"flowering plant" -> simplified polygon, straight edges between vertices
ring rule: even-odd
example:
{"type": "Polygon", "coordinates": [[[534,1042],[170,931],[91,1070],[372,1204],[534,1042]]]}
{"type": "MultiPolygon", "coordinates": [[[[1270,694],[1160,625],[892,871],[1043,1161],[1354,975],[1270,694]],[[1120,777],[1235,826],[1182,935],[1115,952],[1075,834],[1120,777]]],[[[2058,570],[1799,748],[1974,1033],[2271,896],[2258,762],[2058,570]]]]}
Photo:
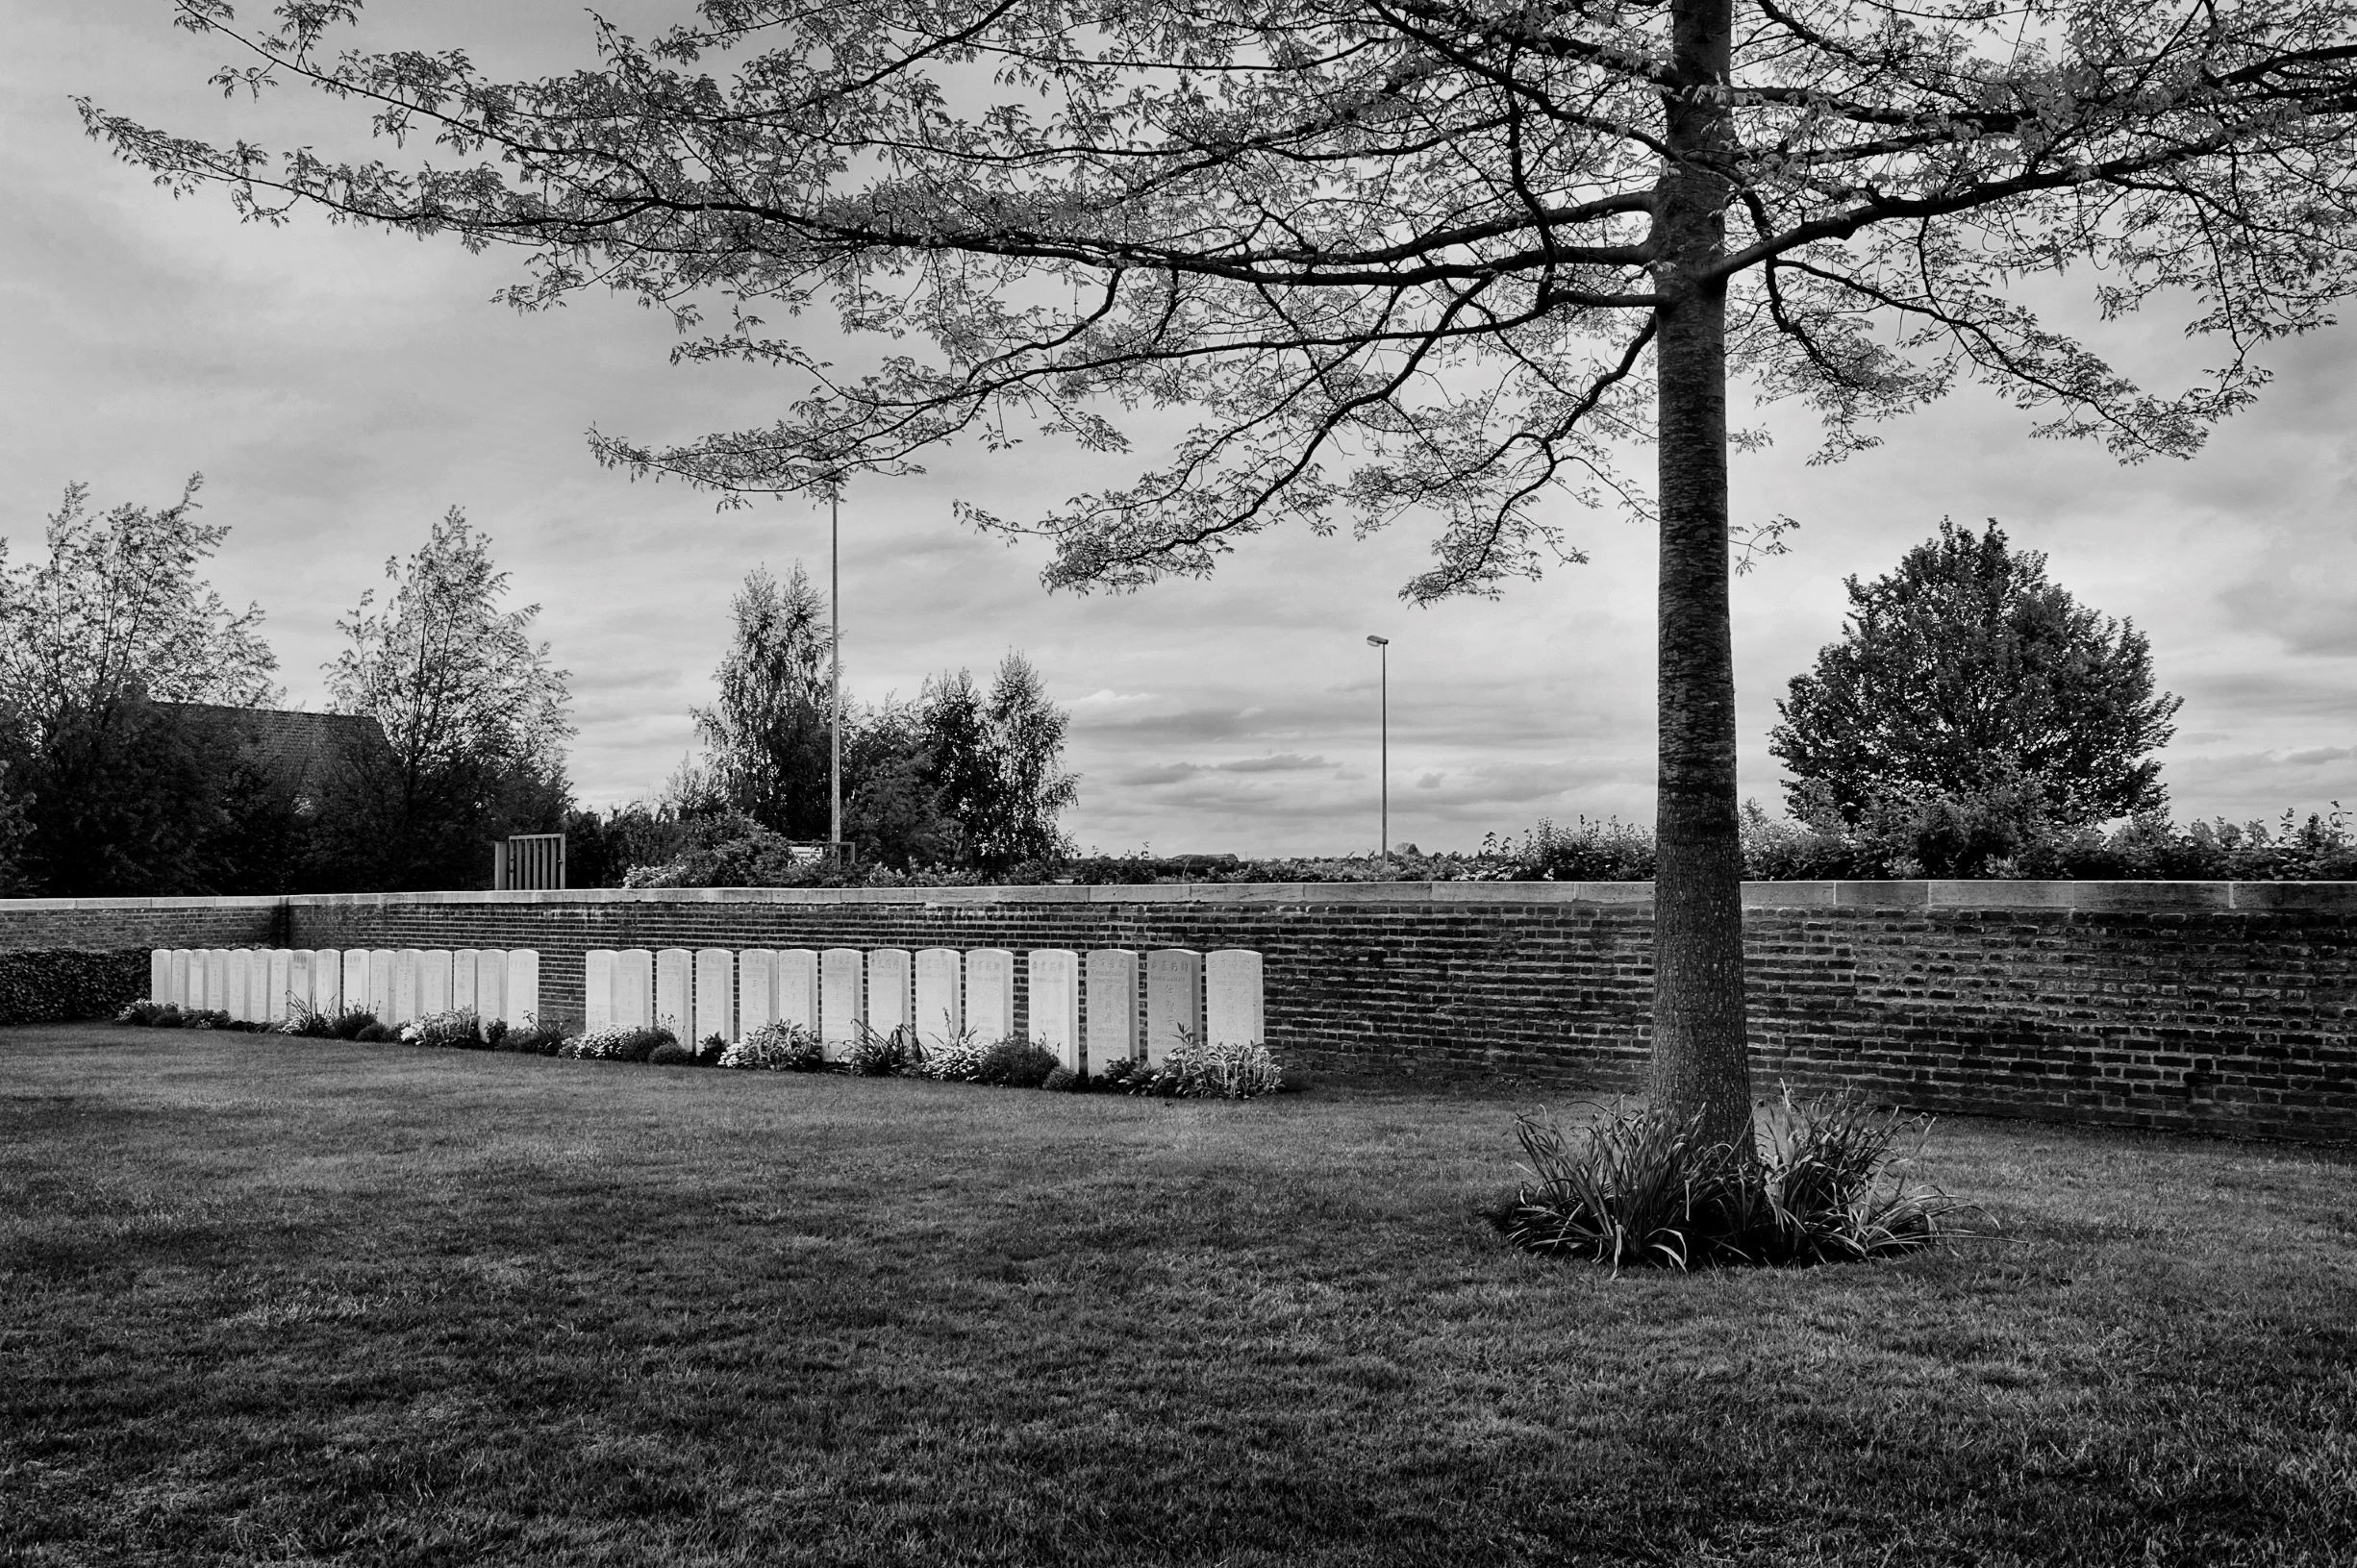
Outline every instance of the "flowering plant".
{"type": "Polygon", "coordinates": [[[816,1033],[804,1026],[780,1021],[761,1026],[743,1039],[730,1045],[719,1055],[718,1066],[748,1070],[786,1071],[817,1071],[825,1065],[822,1044],[816,1033]]]}

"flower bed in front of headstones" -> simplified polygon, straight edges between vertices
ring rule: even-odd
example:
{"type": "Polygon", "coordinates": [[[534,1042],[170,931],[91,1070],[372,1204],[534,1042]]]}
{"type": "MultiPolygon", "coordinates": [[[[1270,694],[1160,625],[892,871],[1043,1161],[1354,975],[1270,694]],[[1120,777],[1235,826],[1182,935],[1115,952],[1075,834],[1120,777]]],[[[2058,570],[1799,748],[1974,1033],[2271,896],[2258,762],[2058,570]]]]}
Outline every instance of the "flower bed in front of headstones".
{"type": "Polygon", "coordinates": [[[114,1019],[119,1024],[155,1028],[220,1031],[535,1055],[563,1058],[762,1071],[828,1072],[863,1077],[903,1077],[1066,1092],[1108,1092],[1162,1098],[1246,1099],[1303,1087],[1303,1075],[1286,1068],[1266,1044],[1218,1044],[1186,1035],[1159,1060],[1116,1059],[1098,1072],[1075,1072],[1043,1044],[1018,1035],[988,1041],[967,1032],[927,1049],[905,1029],[883,1033],[864,1029],[840,1057],[829,1058],[816,1032],[791,1023],[768,1023],[734,1044],[715,1033],[690,1046],[666,1025],[609,1026],[570,1033],[546,1023],[514,1026],[459,1009],[389,1026],[366,1009],[346,1009],[331,1014],[301,1008],[277,1022],[237,1020],[226,1012],[143,999],[125,1006],[114,1019]]]}

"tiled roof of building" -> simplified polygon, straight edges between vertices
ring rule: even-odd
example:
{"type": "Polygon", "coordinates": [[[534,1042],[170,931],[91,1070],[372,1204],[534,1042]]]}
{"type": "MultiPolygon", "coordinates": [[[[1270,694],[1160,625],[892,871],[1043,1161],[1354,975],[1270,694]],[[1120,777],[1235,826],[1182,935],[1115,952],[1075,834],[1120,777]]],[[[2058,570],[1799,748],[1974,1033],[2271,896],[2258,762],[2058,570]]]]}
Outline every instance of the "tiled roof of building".
{"type": "Polygon", "coordinates": [[[389,746],[378,720],[369,716],[183,703],[159,706],[198,718],[212,719],[239,727],[248,738],[244,752],[265,770],[284,778],[294,792],[307,794],[317,788],[326,766],[347,748],[383,749],[389,746]]]}

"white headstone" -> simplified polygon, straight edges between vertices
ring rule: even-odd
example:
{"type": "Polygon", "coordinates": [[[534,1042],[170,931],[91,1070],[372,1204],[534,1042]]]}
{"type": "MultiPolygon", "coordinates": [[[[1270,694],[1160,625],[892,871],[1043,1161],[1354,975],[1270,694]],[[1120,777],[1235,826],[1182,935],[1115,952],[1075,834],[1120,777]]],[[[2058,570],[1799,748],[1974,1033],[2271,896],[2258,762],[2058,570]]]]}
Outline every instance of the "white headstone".
{"type": "Polygon", "coordinates": [[[475,953],[474,1005],[478,1017],[485,1022],[505,1021],[513,1025],[518,1021],[510,1011],[508,1006],[508,973],[510,955],[507,950],[486,949],[475,953]]]}
{"type": "Polygon", "coordinates": [[[453,957],[450,950],[421,950],[418,970],[419,998],[418,1016],[445,1014],[452,1010],[453,957]]]}
{"type": "Polygon", "coordinates": [[[821,1037],[830,1058],[837,1058],[856,1039],[865,1016],[863,1006],[863,958],[858,950],[837,948],[825,950],[820,957],[819,1013],[821,1037]]]}
{"type": "Polygon", "coordinates": [[[983,1043],[994,1043],[1015,1035],[1014,997],[1015,957],[1009,950],[985,948],[967,951],[965,958],[965,1027],[983,1043]]]}
{"type": "Polygon", "coordinates": [[[264,1022],[281,1022],[287,1017],[288,989],[290,983],[290,950],[271,949],[258,955],[258,966],[263,989],[256,1016],[264,1022]]]}
{"type": "Polygon", "coordinates": [[[370,1008],[372,995],[371,956],[367,950],[343,950],[341,958],[341,1011],[359,1011],[370,1008]]]}
{"type": "Polygon", "coordinates": [[[1146,1058],[1152,1063],[1160,1065],[1184,1037],[1201,1042],[1204,1036],[1203,956],[1198,952],[1185,949],[1166,949],[1150,952],[1146,958],[1146,1058]]]}
{"type": "Polygon", "coordinates": [[[956,950],[935,948],[918,951],[915,958],[915,1001],[916,1033],[921,1045],[929,1050],[947,1045],[962,1033],[965,1021],[964,993],[964,968],[960,954],[956,950]]]}
{"type": "Polygon", "coordinates": [[[870,951],[867,956],[865,1013],[866,1026],[879,1035],[911,1029],[915,1019],[913,955],[906,949],[883,948],[870,951]]]}
{"type": "Polygon", "coordinates": [[[146,999],[159,1002],[170,1000],[171,973],[171,956],[169,950],[159,949],[151,951],[151,967],[146,999]]]}
{"type": "Polygon", "coordinates": [[[314,1011],[331,1018],[341,1012],[342,982],[344,956],[340,950],[327,949],[313,951],[309,1004],[314,1011]]]}
{"type": "Polygon", "coordinates": [[[268,1022],[271,994],[271,972],[275,953],[284,950],[257,949],[253,951],[252,965],[249,971],[249,1016],[257,1022],[268,1022]]]}
{"type": "Polygon", "coordinates": [[[283,950],[284,962],[275,954],[272,960],[274,1021],[284,1021],[309,1006],[313,954],[306,950],[283,950]]]}
{"type": "Polygon", "coordinates": [[[393,962],[393,981],[391,1002],[392,1023],[408,1023],[419,1017],[421,986],[422,952],[416,949],[402,949],[395,952],[393,962]]]}
{"type": "Polygon", "coordinates": [[[478,1005],[479,950],[463,948],[451,953],[450,1008],[453,1011],[475,1014],[479,1018],[484,1017],[478,1005]]]}
{"type": "Polygon", "coordinates": [[[206,1010],[222,1012],[229,1011],[229,989],[230,955],[227,949],[205,950],[205,994],[202,1005],[206,1010]]]}
{"type": "Polygon", "coordinates": [[[738,1017],[736,1037],[742,1039],[777,1019],[777,982],[778,955],[774,949],[747,949],[737,953],[738,1017]]]}
{"type": "Polygon", "coordinates": [[[1113,1062],[1131,1059],[1135,1056],[1138,1029],[1139,955],[1130,949],[1093,950],[1087,955],[1085,972],[1087,1066],[1092,1074],[1102,1074],[1113,1062]]]}
{"type": "Polygon", "coordinates": [[[191,984],[201,984],[202,975],[201,964],[195,962],[195,956],[191,950],[177,949],[170,952],[169,994],[165,999],[185,1008],[189,1006],[191,984]]]}
{"type": "Polygon", "coordinates": [[[507,951],[503,990],[503,1016],[513,1025],[532,1026],[538,1023],[540,1011],[539,983],[539,956],[537,950],[526,948],[507,951]]]}
{"type": "Polygon", "coordinates": [[[693,955],[685,949],[665,948],[655,954],[654,1023],[685,1040],[691,1040],[693,1020],[692,1008],[693,955]]]}
{"type": "Polygon", "coordinates": [[[1081,1065],[1079,956],[1072,950],[1038,949],[1027,955],[1027,990],[1028,1033],[1031,1038],[1054,1053],[1063,1065],[1076,1073],[1081,1065]]]}
{"type": "Polygon", "coordinates": [[[650,1023],[654,1015],[654,955],[651,950],[633,948],[616,953],[613,997],[613,1025],[618,1028],[640,1028],[650,1023]]]}
{"type": "Polygon", "coordinates": [[[1216,1045],[1248,1045],[1265,1043],[1263,955],[1249,949],[1214,950],[1207,958],[1205,967],[1205,1009],[1207,1037],[1216,1045]]]}
{"type": "Polygon", "coordinates": [[[796,948],[779,951],[776,963],[776,992],[777,1021],[815,1033],[819,1024],[819,959],[815,950],[796,948]]]}
{"type": "Polygon", "coordinates": [[[227,972],[227,1005],[225,1009],[234,1020],[244,1021],[252,1019],[254,955],[252,949],[231,950],[227,972]]]}
{"type": "Polygon", "coordinates": [[[614,1022],[618,956],[614,950],[590,949],[586,952],[584,960],[585,989],[584,1026],[587,1031],[610,1027],[614,1022]]]}
{"type": "Polygon", "coordinates": [[[391,1024],[395,1006],[395,983],[396,956],[394,950],[373,949],[368,952],[367,973],[368,977],[367,1009],[380,1024],[391,1024]]]}
{"type": "Polygon", "coordinates": [[[698,1045],[715,1035],[725,1040],[736,1038],[735,999],[735,954],[726,948],[696,949],[694,963],[693,1043],[698,1045]]]}

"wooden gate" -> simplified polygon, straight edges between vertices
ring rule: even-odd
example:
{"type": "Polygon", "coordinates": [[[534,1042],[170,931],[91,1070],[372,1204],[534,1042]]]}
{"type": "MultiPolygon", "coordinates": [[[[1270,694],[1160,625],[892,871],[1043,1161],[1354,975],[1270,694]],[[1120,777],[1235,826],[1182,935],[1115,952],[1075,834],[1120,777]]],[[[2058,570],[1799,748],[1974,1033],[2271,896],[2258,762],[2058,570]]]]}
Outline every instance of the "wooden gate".
{"type": "Polygon", "coordinates": [[[494,844],[494,889],[563,889],[565,885],[565,837],[564,833],[516,835],[494,844]]]}

